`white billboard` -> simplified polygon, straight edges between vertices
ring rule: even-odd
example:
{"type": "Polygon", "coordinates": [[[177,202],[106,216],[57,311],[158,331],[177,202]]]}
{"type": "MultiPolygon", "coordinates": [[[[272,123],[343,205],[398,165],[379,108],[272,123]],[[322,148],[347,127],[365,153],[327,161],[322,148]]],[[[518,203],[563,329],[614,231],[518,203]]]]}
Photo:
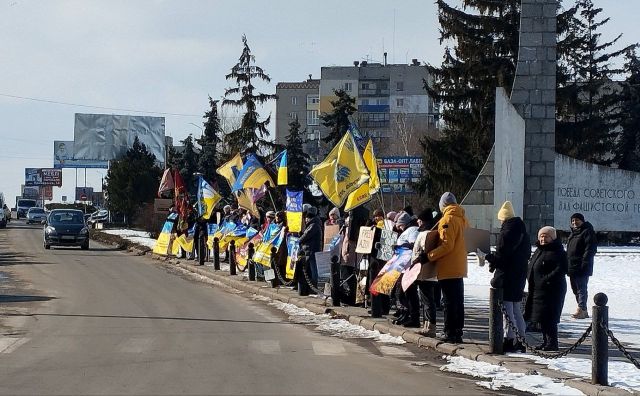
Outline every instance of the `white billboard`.
{"type": "Polygon", "coordinates": [[[164,163],[165,153],[165,117],[137,116],[105,114],[86,114],[76,113],[74,127],[74,153],[73,158],[79,160],[94,160],[107,161],[117,159],[124,155],[128,149],[132,147],[136,137],[145,145],[148,151],[155,155],[156,159],[159,163],[164,163]]]}
{"type": "Polygon", "coordinates": [[[108,169],[108,161],[87,160],[74,158],[74,141],[54,141],[54,161],[53,168],[57,169],[68,168],[99,168],[108,169]]]}

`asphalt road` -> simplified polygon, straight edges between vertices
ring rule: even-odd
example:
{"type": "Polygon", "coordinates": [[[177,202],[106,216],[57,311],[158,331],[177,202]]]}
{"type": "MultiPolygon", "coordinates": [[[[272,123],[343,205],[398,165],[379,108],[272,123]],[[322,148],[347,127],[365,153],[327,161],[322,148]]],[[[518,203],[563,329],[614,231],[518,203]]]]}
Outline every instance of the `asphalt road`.
{"type": "Polygon", "coordinates": [[[285,315],[262,302],[198,281],[147,258],[134,256],[93,243],[89,252],[73,248],[43,250],[41,227],[14,221],[0,233],[0,394],[394,394],[436,394],[443,395],[498,394],[476,386],[477,379],[451,376],[437,370],[442,362],[435,353],[408,346],[389,346],[369,340],[344,340],[317,332],[312,327],[291,323],[285,315]]]}

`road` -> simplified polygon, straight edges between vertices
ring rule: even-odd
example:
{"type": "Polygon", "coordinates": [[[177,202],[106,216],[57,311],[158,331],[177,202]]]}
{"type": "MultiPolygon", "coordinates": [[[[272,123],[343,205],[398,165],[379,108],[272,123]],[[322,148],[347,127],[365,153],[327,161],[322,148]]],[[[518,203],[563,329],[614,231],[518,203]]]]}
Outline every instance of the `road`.
{"type": "Polygon", "coordinates": [[[452,376],[438,371],[442,361],[435,353],[409,346],[388,346],[369,340],[344,340],[317,332],[311,327],[290,322],[284,314],[262,302],[201,282],[147,258],[134,256],[93,242],[89,252],[73,248],[43,250],[41,228],[13,221],[6,230],[0,230],[0,315],[0,394],[7,394],[423,394],[455,395],[482,394],[499,394],[476,386],[476,379],[452,376]]]}

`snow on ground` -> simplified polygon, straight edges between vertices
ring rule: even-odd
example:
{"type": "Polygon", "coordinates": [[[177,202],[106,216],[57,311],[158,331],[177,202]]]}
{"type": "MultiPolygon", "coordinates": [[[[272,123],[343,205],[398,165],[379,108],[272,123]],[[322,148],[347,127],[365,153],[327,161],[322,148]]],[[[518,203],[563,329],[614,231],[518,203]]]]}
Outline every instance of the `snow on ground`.
{"type": "Polygon", "coordinates": [[[132,242],[148,247],[152,249],[155,245],[157,239],[150,238],[148,232],[144,231],[133,230],[127,229],[103,229],[102,232],[113,235],[117,235],[132,242]]]}
{"type": "Polygon", "coordinates": [[[540,395],[584,395],[581,391],[565,385],[561,382],[557,382],[551,378],[540,375],[534,375],[518,373],[513,373],[504,367],[476,361],[457,356],[445,356],[448,363],[440,368],[441,371],[453,372],[486,379],[482,381],[477,382],[478,385],[492,390],[498,390],[505,387],[540,395]]]}

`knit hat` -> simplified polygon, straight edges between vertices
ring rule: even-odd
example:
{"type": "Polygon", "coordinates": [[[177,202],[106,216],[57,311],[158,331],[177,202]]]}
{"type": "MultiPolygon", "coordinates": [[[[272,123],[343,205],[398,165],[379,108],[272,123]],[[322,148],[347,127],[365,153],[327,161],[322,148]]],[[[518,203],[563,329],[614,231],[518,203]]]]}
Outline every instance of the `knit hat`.
{"type": "Polygon", "coordinates": [[[556,229],[554,227],[550,226],[543,226],[538,232],[538,239],[542,233],[549,235],[552,239],[553,240],[555,240],[557,237],[556,229]]]}
{"type": "Polygon", "coordinates": [[[397,214],[397,212],[393,211],[387,212],[386,219],[393,221],[394,221],[397,214]]]}
{"type": "Polygon", "coordinates": [[[307,203],[304,203],[302,207],[302,211],[303,213],[307,213],[308,209],[313,206],[307,203]]]}
{"type": "Polygon", "coordinates": [[[334,206],[329,212],[330,217],[332,215],[337,216],[335,217],[340,218],[340,212],[339,208],[335,207],[334,206]]]}
{"type": "Polygon", "coordinates": [[[501,207],[497,215],[498,220],[503,221],[507,220],[516,216],[511,202],[509,201],[505,201],[501,207]]]}
{"type": "Polygon", "coordinates": [[[439,207],[442,212],[446,206],[453,204],[457,204],[457,202],[456,198],[453,193],[449,192],[445,192],[441,197],[439,203],[439,207]]]}
{"type": "Polygon", "coordinates": [[[401,225],[406,225],[410,223],[411,221],[411,217],[408,213],[404,212],[401,212],[397,217],[395,221],[396,225],[400,226],[401,225]]]}
{"type": "Polygon", "coordinates": [[[585,222],[585,218],[584,218],[583,214],[579,213],[575,213],[571,216],[570,220],[575,218],[581,220],[583,222],[585,222]]]}
{"type": "Polygon", "coordinates": [[[307,210],[306,213],[306,217],[310,217],[308,218],[315,217],[317,214],[317,208],[310,205],[307,210]]]}

